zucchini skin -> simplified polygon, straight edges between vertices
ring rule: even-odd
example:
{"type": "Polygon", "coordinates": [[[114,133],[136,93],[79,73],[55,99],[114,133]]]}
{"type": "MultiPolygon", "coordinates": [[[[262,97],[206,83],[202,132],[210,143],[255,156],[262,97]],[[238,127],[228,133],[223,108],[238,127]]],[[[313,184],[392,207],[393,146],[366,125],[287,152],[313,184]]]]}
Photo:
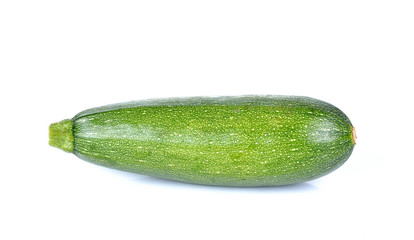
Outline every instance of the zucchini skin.
{"type": "Polygon", "coordinates": [[[71,131],[73,138],[73,153],[81,159],[103,166],[120,170],[195,184],[248,187],[253,186],[277,186],[305,182],[326,175],[339,167],[349,158],[355,145],[353,127],[350,121],[344,113],[332,105],[314,98],[290,96],[239,96],[237,97],[206,97],[159,99],[116,104],[87,110],[80,113],[70,120],[73,125],[71,131]]]}

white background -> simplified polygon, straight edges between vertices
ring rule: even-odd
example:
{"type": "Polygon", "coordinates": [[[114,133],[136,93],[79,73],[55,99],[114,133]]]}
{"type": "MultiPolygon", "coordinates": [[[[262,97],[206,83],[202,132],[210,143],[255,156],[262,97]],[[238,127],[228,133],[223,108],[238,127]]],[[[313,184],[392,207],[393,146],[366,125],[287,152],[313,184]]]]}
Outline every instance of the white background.
{"type": "Polygon", "coordinates": [[[411,83],[414,79],[414,1],[231,1],[227,0],[121,1],[18,1],[0,1],[1,156],[0,177],[0,239],[414,239],[412,228],[414,212],[413,206],[414,160],[413,153],[413,88],[411,83]],[[133,100],[169,97],[239,95],[245,94],[305,95],[330,102],[344,111],[357,129],[358,139],[353,155],[342,167],[327,176],[311,182],[285,187],[247,188],[208,187],[167,181],[108,169],[90,164],[48,145],[48,127],[50,123],[72,117],[81,110],[102,105],[133,100]]]}

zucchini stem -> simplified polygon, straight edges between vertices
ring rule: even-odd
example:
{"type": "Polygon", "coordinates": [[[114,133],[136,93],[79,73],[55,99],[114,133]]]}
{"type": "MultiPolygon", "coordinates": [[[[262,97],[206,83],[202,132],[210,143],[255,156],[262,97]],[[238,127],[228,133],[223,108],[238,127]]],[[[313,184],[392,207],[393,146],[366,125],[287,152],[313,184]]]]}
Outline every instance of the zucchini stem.
{"type": "Polygon", "coordinates": [[[63,150],[67,152],[73,152],[74,150],[73,126],[73,121],[69,119],[68,119],[52,124],[49,127],[49,144],[54,147],[56,147],[63,150]]]}

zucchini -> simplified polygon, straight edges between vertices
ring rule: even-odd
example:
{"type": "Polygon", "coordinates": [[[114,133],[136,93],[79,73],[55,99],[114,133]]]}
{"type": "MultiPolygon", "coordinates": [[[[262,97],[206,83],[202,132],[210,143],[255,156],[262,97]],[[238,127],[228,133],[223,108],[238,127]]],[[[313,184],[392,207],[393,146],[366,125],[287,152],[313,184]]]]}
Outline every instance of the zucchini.
{"type": "Polygon", "coordinates": [[[74,153],[77,157],[92,163],[111,168],[173,180],[198,184],[228,186],[273,186],[300,183],[326,175],[341,166],[351,156],[356,140],[355,130],[347,116],[339,109],[328,103],[308,97],[286,96],[235,96],[231,97],[199,97],[147,100],[110,105],[91,109],[81,112],[72,118],[51,124],[49,128],[49,145],[74,153]]]}

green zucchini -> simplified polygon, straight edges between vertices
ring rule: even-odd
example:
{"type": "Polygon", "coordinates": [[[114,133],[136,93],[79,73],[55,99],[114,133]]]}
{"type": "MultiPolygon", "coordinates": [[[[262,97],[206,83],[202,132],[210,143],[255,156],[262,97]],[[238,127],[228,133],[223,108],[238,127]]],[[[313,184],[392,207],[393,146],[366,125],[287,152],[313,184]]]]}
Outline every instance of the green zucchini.
{"type": "Polygon", "coordinates": [[[72,118],[49,125],[49,141],[50,145],[72,153],[84,160],[110,168],[184,182],[209,185],[232,186],[273,186],[300,183],[326,175],[341,166],[350,156],[355,144],[355,130],[347,116],[339,109],[328,103],[308,97],[286,96],[235,96],[231,97],[198,97],[148,100],[110,105],[91,109],[81,112],[72,118]]]}

